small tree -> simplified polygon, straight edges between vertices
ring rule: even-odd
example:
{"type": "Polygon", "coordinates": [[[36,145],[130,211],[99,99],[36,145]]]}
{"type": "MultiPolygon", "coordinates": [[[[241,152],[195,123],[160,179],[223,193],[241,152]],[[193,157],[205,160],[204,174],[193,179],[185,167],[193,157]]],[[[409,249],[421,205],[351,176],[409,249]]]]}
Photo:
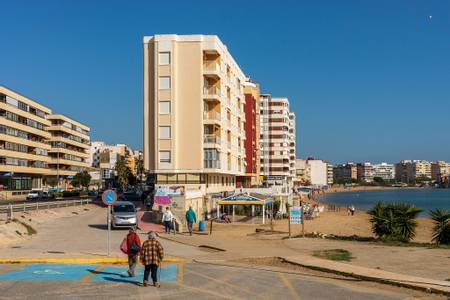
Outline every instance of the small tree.
{"type": "Polygon", "coordinates": [[[119,155],[117,159],[116,166],[115,168],[117,173],[118,181],[119,186],[125,191],[126,187],[128,186],[131,172],[130,168],[127,166],[126,161],[124,157],[119,155]]]}
{"type": "Polygon", "coordinates": [[[404,203],[397,203],[385,204],[378,202],[368,213],[371,217],[370,221],[372,224],[372,231],[379,239],[408,242],[415,236],[415,231],[417,224],[416,217],[422,210],[417,208],[413,205],[404,203]]]}
{"type": "Polygon", "coordinates": [[[72,179],[71,184],[75,187],[88,187],[90,183],[91,179],[91,177],[89,173],[85,171],[75,174],[74,177],[72,179]]]}
{"type": "Polygon", "coordinates": [[[430,215],[434,223],[433,233],[432,240],[437,244],[450,244],[450,211],[439,209],[434,210],[430,211],[430,215]]]}

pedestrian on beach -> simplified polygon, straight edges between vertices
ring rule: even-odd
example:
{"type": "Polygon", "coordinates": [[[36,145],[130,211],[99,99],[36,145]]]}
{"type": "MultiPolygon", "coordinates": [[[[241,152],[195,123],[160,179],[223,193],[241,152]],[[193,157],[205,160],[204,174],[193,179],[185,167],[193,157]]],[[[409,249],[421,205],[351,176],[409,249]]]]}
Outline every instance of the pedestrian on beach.
{"type": "Polygon", "coordinates": [[[189,206],[189,208],[186,212],[186,219],[188,227],[188,230],[191,236],[192,236],[193,228],[193,224],[196,223],[196,215],[191,206],[189,206]]]}
{"type": "Polygon", "coordinates": [[[355,210],[356,210],[354,206],[355,205],[351,205],[350,209],[352,217],[353,215],[354,217],[355,210]]]}
{"type": "Polygon", "coordinates": [[[351,210],[350,206],[347,206],[347,215],[350,216],[351,214],[351,210]]]}
{"type": "Polygon", "coordinates": [[[129,232],[127,235],[126,240],[127,248],[128,262],[129,268],[127,272],[130,277],[134,277],[135,275],[135,270],[139,253],[141,249],[141,242],[139,236],[136,232],[135,228],[130,228],[129,232]]]}
{"type": "Polygon", "coordinates": [[[151,275],[153,286],[160,287],[157,275],[159,266],[160,266],[164,256],[164,250],[160,242],[156,240],[156,233],[152,231],[148,233],[148,240],[145,241],[142,246],[140,259],[145,268],[143,281],[143,285],[145,288],[148,284],[149,275],[151,275]]]}
{"type": "Polygon", "coordinates": [[[170,207],[166,207],[166,211],[164,211],[163,216],[163,223],[165,227],[165,233],[170,233],[172,227],[173,215],[171,211],[170,212],[170,207]]]}

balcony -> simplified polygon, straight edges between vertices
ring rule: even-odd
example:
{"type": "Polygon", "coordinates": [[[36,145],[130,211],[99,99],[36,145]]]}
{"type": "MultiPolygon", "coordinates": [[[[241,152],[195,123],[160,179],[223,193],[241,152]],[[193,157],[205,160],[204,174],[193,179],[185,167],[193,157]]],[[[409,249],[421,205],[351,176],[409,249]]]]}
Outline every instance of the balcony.
{"type": "Polygon", "coordinates": [[[220,77],[221,68],[219,63],[216,61],[204,61],[203,64],[203,72],[205,76],[212,77],[219,79],[220,77]]]}
{"type": "Polygon", "coordinates": [[[220,87],[214,86],[205,86],[203,89],[203,98],[207,100],[211,100],[220,101],[221,93],[220,87]]]}
{"type": "Polygon", "coordinates": [[[209,169],[220,169],[220,160],[204,160],[204,168],[209,169]]]}
{"type": "Polygon", "coordinates": [[[217,125],[221,125],[221,116],[220,112],[212,111],[204,111],[203,117],[204,119],[204,123],[206,124],[217,125]]]}
{"type": "Polygon", "coordinates": [[[221,142],[220,136],[218,136],[209,134],[204,136],[204,143],[213,144],[220,144],[221,142]]]}

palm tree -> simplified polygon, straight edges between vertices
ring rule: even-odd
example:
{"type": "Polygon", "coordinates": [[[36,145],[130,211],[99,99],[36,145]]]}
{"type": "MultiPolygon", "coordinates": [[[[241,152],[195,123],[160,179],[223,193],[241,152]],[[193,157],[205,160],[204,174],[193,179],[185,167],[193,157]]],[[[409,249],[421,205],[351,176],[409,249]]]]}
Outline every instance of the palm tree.
{"type": "Polygon", "coordinates": [[[383,240],[391,240],[407,242],[414,238],[417,225],[416,217],[422,210],[410,204],[397,203],[385,204],[378,202],[368,213],[371,217],[370,221],[372,224],[372,231],[377,237],[383,240]]]}
{"type": "Polygon", "coordinates": [[[440,209],[430,210],[430,215],[434,223],[432,241],[438,244],[450,244],[450,211],[440,209]]]}

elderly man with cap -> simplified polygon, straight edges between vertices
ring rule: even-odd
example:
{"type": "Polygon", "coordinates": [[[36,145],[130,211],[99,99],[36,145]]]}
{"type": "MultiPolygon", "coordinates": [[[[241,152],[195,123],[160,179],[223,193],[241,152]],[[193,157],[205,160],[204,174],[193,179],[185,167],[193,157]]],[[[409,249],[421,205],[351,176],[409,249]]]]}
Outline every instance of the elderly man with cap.
{"type": "Polygon", "coordinates": [[[151,231],[148,235],[148,240],[145,241],[142,246],[140,259],[142,263],[145,267],[143,283],[143,287],[148,285],[148,279],[151,272],[151,277],[153,282],[153,286],[159,287],[158,279],[157,276],[158,268],[164,256],[164,251],[162,246],[160,242],[156,240],[156,236],[155,232],[151,231]]]}

